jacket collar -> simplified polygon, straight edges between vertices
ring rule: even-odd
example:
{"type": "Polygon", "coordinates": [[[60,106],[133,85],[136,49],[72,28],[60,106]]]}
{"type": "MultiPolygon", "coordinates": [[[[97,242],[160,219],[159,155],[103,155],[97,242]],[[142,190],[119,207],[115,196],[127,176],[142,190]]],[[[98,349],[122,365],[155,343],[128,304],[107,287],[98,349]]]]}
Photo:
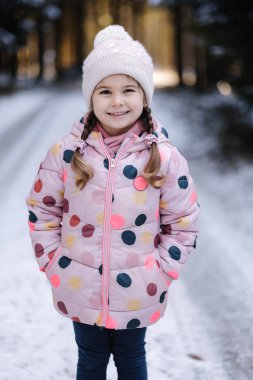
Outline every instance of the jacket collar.
{"type": "MultiPolygon", "coordinates": [[[[135,152],[147,149],[147,144],[146,146],[145,138],[148,134],[147,132],[143,132],[140,137],[131,133],[123,140],[120,150],[132,139],[132,144],[129,145],[127,152],[135,152]]],[[[160,144],[165,142],[169,142],[167,131],[165,129],[157,119],[153,117],[153,121],[156,128],[154,133],[158,139],[157,144],[160,144]]],[[[86,140],[87,144],[99,150],[100,150],[100,144],[99,140],[103,138],[101,133],[96,131],[92,131],[86,140]]],[[[71,130],[71,134],[78,138],[81,136],[84,126],[83,122],[77,120],[73,125],[71,130]]]]}

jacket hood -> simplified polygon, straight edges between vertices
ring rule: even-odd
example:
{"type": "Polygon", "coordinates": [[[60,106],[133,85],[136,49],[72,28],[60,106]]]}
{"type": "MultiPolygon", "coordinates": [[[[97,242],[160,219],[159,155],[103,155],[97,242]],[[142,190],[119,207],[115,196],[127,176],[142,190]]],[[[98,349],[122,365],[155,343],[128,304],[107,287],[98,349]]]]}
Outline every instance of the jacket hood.
{"type": "MultiPolygon", "coordinates": [[[[131,133],[124,139],[121,146],[125,146],[131,138],[135,137],[133,142],[127,150],[129,153],[143,150],[148,148],[145,141],[145,137],[149,134],[147,132],[143,132],[141,136],[138,136],[131,133]]],[[[154,125],[156,126],[155,130],[153,133],[158,139],[157,144],[166,143],[164,142],[169,142],[168,136],[168,132],[166,130],[156,118],[152,117],[154,125]]],[[[87,144],[95,148],[100,149],[99,139],[103,138],[101,133],[96,131],[92,131],[86,140],[87,144]]],[[[77,138],[80,138],[84,128],[83,119],[80,121],[76,121],[73,125],[71,130],[71,134],[77,138]]],[[[85,116],[84,119],[85,121],[85,116]]]]}

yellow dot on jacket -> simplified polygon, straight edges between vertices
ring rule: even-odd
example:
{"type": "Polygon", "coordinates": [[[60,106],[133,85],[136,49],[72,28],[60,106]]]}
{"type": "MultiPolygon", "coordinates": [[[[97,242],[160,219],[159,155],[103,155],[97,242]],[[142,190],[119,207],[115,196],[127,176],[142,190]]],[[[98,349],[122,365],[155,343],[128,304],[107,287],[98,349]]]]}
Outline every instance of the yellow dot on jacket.
{"type": "Polygon", "coordinates": [[[48,229],[54,228],[58,226],[58,223],[56,222],[51,221],[46,223],[45,222],[44,226],[47,230],[48,229]]]}
{"type": "Polygon", "coordinates": [[[93,131],[92,134],[91,134],[94,139],[98,139],[100,135],[100,133],[99,132],[93,131]]]}
{"type": "Polygon", "coordinates": [[[98,224],[103,224],[104,222],[104,214],[102,211],[100,214],[99,212],[96,216],[96,219],[98,224]]]}
{"type": "Polygon", "coordinates": [[[136,299],[131,299],[133,300],[129,300],[127,304],[127,309],[130,311],[139,310],[141,307],[141,303],[140,301],[136,299]]]}
{"type": "Polygon", "coordinates": [[[33,206],[37,206],[39,204],[35,199],[31,198],[28,199],[28,204],[33,206]]]}
{"type": "Polygon", "coordinates": [[[54,157],[55,156],[59,153],[61,145],[60,143],[57,143],[53,145],[51,149],[51,153],[54,157]]]}
{"type": "Polygon", "coordinates": [[[159,204],[159,207],[163,209],[167,208],[168,202],[161,200],[159,204]]]}
{"type": "Polygon", "coordinates": [[[185,217],[182,217],[184,218],[180,218],[182,219],[177,223],[179,226],[184,228],[189,226],[190,222],[189,218],[185,217]]]}
{"type": "Polygon", "coordinates": [[[67,235],[65,241],[65,243],[68,248],[72,248],[75,242],[75,237],[72,235],[67,235]]]}
{"type": "Polygon", "coordinates": [[[143,232],[141,235],[141,238],[142,242],[146,243],[150,243],[152,240],[152,234],[150,232],[146,231],[147,232],[143,232]]]}
{"type": "Polygon", "coordinates": [[[97,326],[101,326],[102,322],[102,315],[100,312],[97,318],[96,323],[97,326]]]}
{"type": "Polygon", "coordinates": [[[139,192],[140,191],[136,191],[133,193],[134,203],[137,205],[142,205],[146,203],[147,201],[147,195],[145,191],[139,192]]]}
{"type": "Polygon", "coordinates": [[[61,199],[64,199],[64,190],[61,190],[58,192],[61,199]]]}
{"type": "Polygon", "coordinates": [[[79,277],[77,276],[73,276],[69,278],[69,284],[71,288],[76,289],[80,289],[80,288],[82,284],[82,279],[79,277]]]}

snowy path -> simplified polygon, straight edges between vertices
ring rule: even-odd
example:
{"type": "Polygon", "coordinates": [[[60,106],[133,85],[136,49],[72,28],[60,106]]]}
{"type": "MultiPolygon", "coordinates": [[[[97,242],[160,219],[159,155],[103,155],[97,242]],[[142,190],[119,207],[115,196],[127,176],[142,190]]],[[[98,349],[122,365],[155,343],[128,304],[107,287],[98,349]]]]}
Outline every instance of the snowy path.
{"type": "MultiPolygon", "coordinates": [[[[204,140],[199,141],[200,149],[193,151],[188,146],[196,138],[192,120],[188,121],[188,115],[192,110],[192,103],[188,98],[182,102],[182,96],[175,96],[158,93],[155,97],[153,111],[168,127],[172,140],[188,158],[191,171],[197,185],[201,210],[200,227],[201,231],[198,241],[198,247],[185,267],[180,281],[174,283],[171,289],[166,315],[161,321],[148,329],[147,338],[147,351],[149,370],[149,379],[170,380],[253,380],[252,350],[253,332],[251,325],[253,318],[252,285],[253,285],[251,248],[252,220],[250,213],[253,202],[248,190],[253,186],[252,166],[240,167],[236,170],[224,171],[218,170],[215,163],[207,160],[204,154],[204,140]]],[[[0,337],[1,346],[0,365],[0,380],[71,380],[75,378],[76,349],[70,320],[61,317],[53,310],[49,285],[37,268],[32,252],[26,223],[27,217],[25,198],[30,188],[34,176],[48,146],[63,134],[68,132],[73,121],[83,113],[83,99],[78,89],[63,88],[27,94],[23,97],[18,97],[20,103],[14,101],[13,96],[0,103],[0,110],[9,110],[10,115],[15,104],[23,104],[19,119],[13,114],[0,132],[1,184],[0,188],[1,210],[0,216],[2,251],[0,293],[1,300],[0,316],[1,320],[0,337]],[[25,103],[29,104],[28,117],[24,111],[25,103]],[[23,120],[18,131],[16,120],[23,120]],[[10,133],[10,128],[16,133],[13,137],[10,133]],[[12,139],[18,135],[18,144],[12,139]]],[[[108,369],[108,380],[113,380],[117,378],[112,359],[108,369]]],[[[195,122],[200,124],[201,116],[196,112],[195,122]]]]}

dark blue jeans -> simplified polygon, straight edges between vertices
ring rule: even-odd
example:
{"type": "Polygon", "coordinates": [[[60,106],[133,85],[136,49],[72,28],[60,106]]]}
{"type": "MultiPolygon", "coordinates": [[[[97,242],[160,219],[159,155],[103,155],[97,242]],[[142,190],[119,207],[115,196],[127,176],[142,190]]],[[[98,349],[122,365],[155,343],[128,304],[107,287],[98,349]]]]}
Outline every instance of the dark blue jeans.
{"type": "Polygon", "coordinates": [[[78,346],[78,354],[77,375],[76,380],[106,380],[106,371],[111,352],[112,354],[118,374],[118,380],[147,380],[147,373],[145,345],[145,340],[146,328],[142,328],[117,330],[102,328],[95,325],[90,325],[73,322],[76,342],[78,346]]]}

